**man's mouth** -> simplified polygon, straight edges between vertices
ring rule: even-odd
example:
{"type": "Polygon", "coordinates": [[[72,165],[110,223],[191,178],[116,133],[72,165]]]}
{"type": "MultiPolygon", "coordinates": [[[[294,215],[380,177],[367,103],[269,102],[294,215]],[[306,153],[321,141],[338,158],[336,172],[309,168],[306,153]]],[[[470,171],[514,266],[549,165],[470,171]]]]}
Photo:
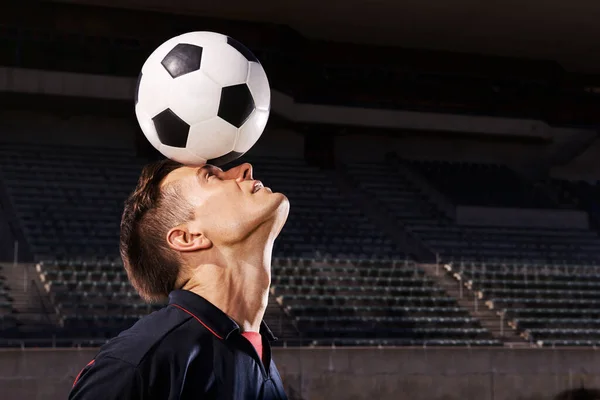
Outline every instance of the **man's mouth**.
{"type": "Polygon", "coordinates": [[[263,183],[260,181],[255,181],[253,188],[252,193],[253,194],[257,192],[264,187],[263,183]]]}

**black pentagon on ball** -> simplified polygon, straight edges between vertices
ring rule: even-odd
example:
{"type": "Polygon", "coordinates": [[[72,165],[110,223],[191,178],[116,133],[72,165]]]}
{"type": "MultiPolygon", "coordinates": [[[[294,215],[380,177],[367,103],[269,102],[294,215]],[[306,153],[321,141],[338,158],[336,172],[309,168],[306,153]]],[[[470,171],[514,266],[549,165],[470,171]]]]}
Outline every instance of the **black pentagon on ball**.
{"type": "Polygon", "coordinates": [[[190,126],[180,118],[170,109],[166,109],[157,115],[152,119],[159,139],[161,143],[169,146],[182,148],[186,147],[190,126]]]}
{"type": "Polygon", "coordinates": [[[250,115],[255,110],[255,104],[251,92],[246,84],[239,84],[237,85],[223,87],[221,91],[221,95],[219,107],[217,115],[237,128],[241,127],[250,115]]]}
{"type": "Polygon", "coordinates": [[[227,43],[233,47],[237,50],[250,62],[259,62],[255,55],[246,47],[242,44],[236,40],[230,37],[227,38],[227,43]]]}
{"type": "Polygon", "coordinates": [[[202,47],[190,44],[180,43],[175,46],[164,58],[161,62],[163,66],[172,77],[176,78],[191,72],[199,70],[201,64],[203,48],[202,47]]]}
{"type": "Polygon", "coordinates": [[[241,157],[244,153],[240,152],[232,151],[220,157],[213,159],[208,160],[207,163],[213,165],[218,166],[222,166],[241,157]]]}

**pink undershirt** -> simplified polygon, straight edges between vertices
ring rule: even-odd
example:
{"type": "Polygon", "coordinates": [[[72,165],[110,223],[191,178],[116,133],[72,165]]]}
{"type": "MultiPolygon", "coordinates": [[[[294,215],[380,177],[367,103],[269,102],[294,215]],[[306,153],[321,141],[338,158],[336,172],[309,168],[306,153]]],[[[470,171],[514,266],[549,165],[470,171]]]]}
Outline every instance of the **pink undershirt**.
{"type": "Polygon", "coordinates": [[[261,360],[263,360],[263,354],[262,337],[260,333],[256,332],[247,331],[242,333],[242,337],[243,335],[254,347],[261,360]]]}

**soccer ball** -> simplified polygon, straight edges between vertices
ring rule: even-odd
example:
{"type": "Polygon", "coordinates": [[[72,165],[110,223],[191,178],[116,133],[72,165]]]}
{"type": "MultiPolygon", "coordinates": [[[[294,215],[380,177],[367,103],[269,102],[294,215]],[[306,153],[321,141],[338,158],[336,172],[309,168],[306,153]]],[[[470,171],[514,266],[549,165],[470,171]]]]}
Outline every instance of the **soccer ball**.
{"type": "Polygon", "coordinates": [[[166,157],[187,165],[201,165],[206,164],[223,165],[236,159],[249,150],[260,137],[266,125],[270,111],[270,86],[264,69],[252,52],[231,37],[211,32],[190,32],[173,38],[160,45],[147,59],[138,78],[135,100],[136,117],[143,132],[151,144],[166,157]]]}

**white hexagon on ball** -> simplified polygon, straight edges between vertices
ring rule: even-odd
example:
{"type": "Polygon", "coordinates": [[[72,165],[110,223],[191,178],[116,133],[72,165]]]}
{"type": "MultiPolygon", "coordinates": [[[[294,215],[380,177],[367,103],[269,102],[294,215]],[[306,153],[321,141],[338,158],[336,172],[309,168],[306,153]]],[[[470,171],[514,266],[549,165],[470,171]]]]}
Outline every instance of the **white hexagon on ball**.
{"type": "Polygon", "coordinates": [[[221,87],[205,75],[202,71],[198,70],[179,77],[177,79],[173,79],[168,91],[168,107],[172,110],[176,110],[176,114],[187,123],[191,125],[213,118],[217,113],[219,104],[213,100],[220,97],[221,87]]]}
{"type": "Polygon", "coordinates": [[[186,147],[193,153],[202,158],[208,160],[215,159],[224,155],[234,150],[238,133],[238,128],[217,117],[192,125],[190,129],[190,133],[186,147]]]}
{"type": "Polygon", "coordinates": [[[222,87],[245,83],[247,79],[248,75],[249,64],[245,57],[237,50],[225,42],[220,45],[210,46],[205,48],[202,57],[201,71],[212,79],[222,87]]]}

